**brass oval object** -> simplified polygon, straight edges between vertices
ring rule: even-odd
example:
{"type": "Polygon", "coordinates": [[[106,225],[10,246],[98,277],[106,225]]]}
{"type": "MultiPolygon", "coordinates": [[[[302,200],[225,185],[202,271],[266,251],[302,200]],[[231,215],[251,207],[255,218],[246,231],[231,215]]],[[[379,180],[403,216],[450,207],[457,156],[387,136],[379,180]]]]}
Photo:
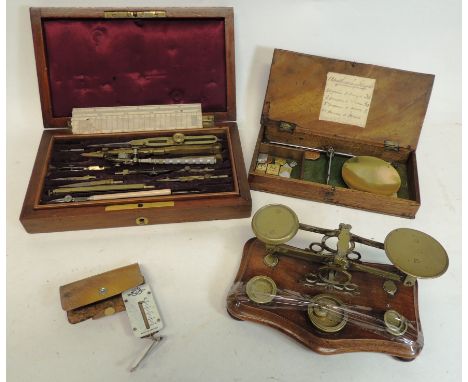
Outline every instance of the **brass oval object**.
{"type": "Polygon", "coordinates": [[[136,224],[139,225],[147,225],[149,223],[149,219],[145,217],[138,217],[136,220],[136,224]]]}
{"type": "Polygon", "coordinates": [[[390,196],[394,194],[400,189],[401,183],[401,179],[396,169],[389,163],[379,158],[368,156],[357,156],[347,160],[342,167],[342,177],[345,182],[350,188],[382,195],[390,196]]]}
{"type": "Polygon", "coordinates": [[[408,328],[408,324],[407,319],[398,312],[394,310],[387,310],[384,314],[384,324],[385,322],[387,332],[395,336],[401,336],[406,332],[408,328]]]}
{"type": "Polygon", "coordinates": [[[297,216],[293,210],[286,206],[277,204],[273,204],[262,207],[257,211],[252,219],[252,228],[254,233],[259,240],[267,244],[273,245],[277,245],[285,243],[292,239],[296,234],[299,228],[299,221],[297,216]]]}
{"type": "Polygon", "coordinates": [[[255,276],[248,281],[246,285],[246,293],[250,300],[260,304],[265,304],[271,302],[275,297],[277,293],[277,287],[275,282],[270,277],[266,276],[255,276]]]}
{"type": "Polygon", "coordinates": [[[343,329],[348,320],[348,316],[345,310],[341,309],[343,305],[342,301],[333,296],[325,294],[320,294],[313,297],[310,304],[308,306],[308,316],[312,324],[318,329],[327,333],[334,333],[343,329]]]}
{"type": "Polygon", "coordinates": [[[400,228],[390,232],[387,236],[384,242],[384,248],[387,256],[392,263],[401,271],[408,275],[418,278],[433,278],[441,276],[447,270],[449,262],[448,256],[445,250],[439,242],[429,235],[417,230],[406,228],[400,228]]]}

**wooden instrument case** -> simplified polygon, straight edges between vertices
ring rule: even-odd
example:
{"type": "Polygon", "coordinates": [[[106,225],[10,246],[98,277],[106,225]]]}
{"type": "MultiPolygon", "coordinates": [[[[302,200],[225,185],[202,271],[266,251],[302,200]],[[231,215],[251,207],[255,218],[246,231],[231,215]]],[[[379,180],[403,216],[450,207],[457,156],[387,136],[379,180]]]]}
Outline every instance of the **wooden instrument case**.
{"type": "MultiPolygon", "coordinates": [[[[253,190],[263,191],[409,218],[414,218],[421,203],[416,160],[416,150],[434,79],[433,75],[412,72],[279,50],[275,50],[261,120],[261,126],[249,173],[249,184],[253,190]],[[396,197],[379,195],[347,188],[346,186],[327,185],[324,181],[304,180],[304,169],[306,161],[303,149],[274,146],[271,141],[315,148],[333,147],[334,151],[357,155],[374,156],[399,165],[403,170],[401,194],[396,197]],[[319,119],[328,73],[336,73],[376,80],[366,124],[362,127],[319,119]],[[260,153],[296,160],[301,168],[296,179],[256,172],[257,158],[260,153]]],[[[341,179],[341,172],[338,168],[334,176],[341,179]]]]}
{"type": "MultiPolygon", "coordinates": [[[[234,35],[234,17],[232,8],[134,8],[130,9],[102,8],[31,8],[30,13],[43,118],[44,130],[21,213],[20,219],[27,232],[34,233],[165,223],[240,218],[249,217],[251,213],[251,200],[236,120],[234,35]],[[70,130],[71,111],[73,107],[120,106],[136,106],[140,104],[187,103],[202,103],[203,118],[214,123],[201,129],[186,130],[187,134],[225,134],[232,166],[233,192],[164,196],[62,204],[41,204],[41,196],[54,144],[58,141],[98,137],[106,138],[106,134],[98,134],[74,136],[70,130]],[[73,55],[73,43],[87,44],[90,56],[81,59],[83,73],[74,73],[73,58],[64,56],[68,52],[73,55]],[[213,46],[222,48],[220,66],[212,69],[205,50],[214,51],[213,46]],[[64,79],[53,72],[61,62],[67,62],[71,69],[63,68],[69,77],[64,79]],[[163,53],[152,48],[159,38],[164,39],[161,45],[166,49],[163,53]],[[211,73],[217,70],[223,80],[220,84],[211,79],[211,73]],[[198,58],[194,74],[190,71],[194,54],[198,58]],[[103,63],[119,69],[113,74],[108,67],[98,67],[103,63]],[[185,89],[184,78],[193,81],[185,89]],[[62,25],[68,36],[58,33],[62,25]],[[133,38],[132,44],[125,44],[127,38],[133,38]],[[199,80],[198,72],[202,73],[207,77],[199,80]],[[118,32],[120,24],[127,32],[118,32]],[[214,42],[211,32],[219,38],[214,42]],[[211,33],[203,34],[204,27],[211,33]],[[68,31],[67,23],[73,24],[68,31]],[[150,36],[144,35],[155,29],[150,36]],[[54,41],[49,47],[47,41],[54,41]]],[[[152,133],[120,133],[107,135],[112,140],[121,137],[127,140],[156,136],[171,136],[175,130],[159,130],[152,133]]]]}

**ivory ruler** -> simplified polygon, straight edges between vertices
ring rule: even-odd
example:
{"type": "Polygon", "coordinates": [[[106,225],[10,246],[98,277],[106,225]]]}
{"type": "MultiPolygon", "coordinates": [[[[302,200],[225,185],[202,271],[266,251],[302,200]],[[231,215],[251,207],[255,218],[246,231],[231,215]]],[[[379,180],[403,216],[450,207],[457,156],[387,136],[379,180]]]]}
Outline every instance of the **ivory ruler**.
{"type": "Polygon", "coordinates": [[[203,127],[201,104],[176,104],[174,105],[156,105],[109,107],[83,108],[74,108],[72,112],[72,133],[77,134],[113,133],[124,132],[166,130],[187,129],[194,129],[203,127]]]}

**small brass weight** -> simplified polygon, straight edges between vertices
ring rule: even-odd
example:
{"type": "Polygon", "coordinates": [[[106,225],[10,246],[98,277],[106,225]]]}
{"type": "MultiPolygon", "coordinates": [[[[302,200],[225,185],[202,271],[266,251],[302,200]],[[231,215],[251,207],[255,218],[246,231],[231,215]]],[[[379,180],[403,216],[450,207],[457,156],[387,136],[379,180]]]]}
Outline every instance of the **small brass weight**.
{"type": "MultiPolygon", "coordinates": [[[[257,238],[266,245],[266,254],[263,262],[270,267],[276,267],[282,256],[288,256],[320,264],[316,273],[304,275],[306,282],[312,285],[324,285],[334,292],[359,293],[359,288],[366,288],[352,283],[354,272],[363,272],[382,279],[382,288],[390,298],[398,292],[398,288],[413,287],[417,278],[434,278],[440,276],[447,270],[449,262],[447,254],[442,245],[429,235],[413,229],[401,228],[391,231],[386,237],[383,243],[364,238],[351,233],[351,226],[347,224],[340,224],[338,229],[326,229],[300,223],[296,214],[289,207],[282,205],[267,205],[257,211],[252,220],[252,228],[257,238]],[[361,255],[356,249],[356,243],[380,249],[384,251],[388,259],[396,268],[393,272],[360,262],[361,255]],[[299,230],[322,234],[322,241],[311,243],[308,248],[302,249],[286,244],[294,238],[299,230]],[[337,245],[329,244],[333,237],[337,245]]],[[[340,299],[327,294],[320,294],[312,298],[308,313],[311,322],[321,331],[332,332],[341,330],[347,321],[340,299]]],[[[406,329],[406,320],[398,312],[388,310],[385,315],[384,320],[388,332],[394,335],[402,335],[406,329]]]]}

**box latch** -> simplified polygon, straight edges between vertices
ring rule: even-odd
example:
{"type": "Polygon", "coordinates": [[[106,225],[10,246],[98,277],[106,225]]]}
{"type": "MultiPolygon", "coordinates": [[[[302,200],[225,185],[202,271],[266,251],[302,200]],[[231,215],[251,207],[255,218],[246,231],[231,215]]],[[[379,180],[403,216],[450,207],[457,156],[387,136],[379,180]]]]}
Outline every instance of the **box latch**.
{"type": "Polygon", "coordinates": [[[159,11],[153,10],[155,11],[105,11],[104,13],[104,17],[107,18],[160,18],[165,17],[167,16],[166,11],[159,11]]]}
{"type": "Polygon", "coordinates": [[[399,150],[399,143],[395,141],[387,140],[385,140],[384,143],[384,149],[387,151],[394,151],[398,152],[399,150]]]}

